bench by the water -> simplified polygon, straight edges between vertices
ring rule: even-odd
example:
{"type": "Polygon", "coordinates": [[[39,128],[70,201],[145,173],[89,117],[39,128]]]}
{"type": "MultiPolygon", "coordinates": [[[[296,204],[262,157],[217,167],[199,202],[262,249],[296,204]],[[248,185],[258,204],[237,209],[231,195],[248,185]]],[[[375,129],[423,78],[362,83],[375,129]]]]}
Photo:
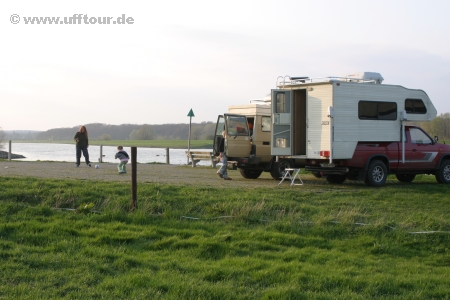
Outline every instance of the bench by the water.
{"type": "Polygon", "coordinates": [[[215,168],[217,163],[217,162],[212,152],[200,151],[186,151],[186,154],[189,159],[191,164],[192,164],[192,167],[196,167],[196,164],[202,160],[208,160],[210,161],[213,168],[215,168]]]}

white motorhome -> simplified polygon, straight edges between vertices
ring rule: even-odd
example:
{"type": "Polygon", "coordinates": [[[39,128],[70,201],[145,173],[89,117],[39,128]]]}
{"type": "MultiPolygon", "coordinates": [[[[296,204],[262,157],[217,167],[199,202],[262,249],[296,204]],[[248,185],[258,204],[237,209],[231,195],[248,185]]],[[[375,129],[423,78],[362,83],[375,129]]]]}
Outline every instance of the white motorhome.
{"type": "Polygon", "coordinates": [[[406,88],[398,85],[392,85],[382,84],[383,78],[379,73],[367,72],[362,72],[345,76],[321,78],[293,77],[283,77],[277,83],[277,88],[271,91],[273,121],[271,148],[271,154],[283,158],[318,159],[328,159],[331,165],[335,159],[351,159],[358,143],[362,141],[367,142],[402,141],[402,127],[405,121],[431,121],[438,113],[424,90],[406,88]]]}

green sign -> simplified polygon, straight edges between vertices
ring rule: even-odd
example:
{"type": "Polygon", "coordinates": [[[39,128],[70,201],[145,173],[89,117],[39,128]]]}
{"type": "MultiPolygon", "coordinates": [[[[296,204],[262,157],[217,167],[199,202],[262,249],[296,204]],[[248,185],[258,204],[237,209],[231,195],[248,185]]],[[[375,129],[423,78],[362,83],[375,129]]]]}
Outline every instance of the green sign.
{"type": "Polygon", "coordinates": [[[192,109],[191,108],[187,116],[192,117],[194,117],[194,113],[192,109]]]}

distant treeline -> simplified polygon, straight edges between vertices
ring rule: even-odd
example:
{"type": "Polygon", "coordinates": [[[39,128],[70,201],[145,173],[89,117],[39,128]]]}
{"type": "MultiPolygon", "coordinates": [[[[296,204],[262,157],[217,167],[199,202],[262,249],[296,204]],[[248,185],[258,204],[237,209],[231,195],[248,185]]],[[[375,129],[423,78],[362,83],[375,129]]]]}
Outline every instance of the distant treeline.
{"type": "MultiPolygon", "coordinates": [[[[182,140],[188,140],[189,124],[173,124],[151,125],[146,124],[142,125],[133,124],[111,125],[95,123],[85,125],[88,130],[90,139],[99,140],[150,140],[154,139],[173,140],[181,139],[182,140]]],[[[3,132],[3,140],[69,140],[73,139],[75,132],[79,130],[79,126],[75,126],[71,128],[57,128],[44,131],[28,131],[24,130],[16,131],[7,131],[3,132]]],[[[450,140],[450,113],[445,113],[436,117],[430,122],[421,122],[416,124],[425,130],[431,137],[438,136],[440,140],[450,140]]],[[[212,122],[203,122],[201,123],[192,123],[191,128],[191,140],[209,140],[213,139],[216,124],[212,122]]],[[[0,134],[0,142],[2,136],[0,134]]]]}
{"type": "MultiPolygon", "coordinates": [[[[189,124],[173,124],[151,125],[145,124],[141,125],[135,124],[130,124],[112,125],[96,123],[85,124],[88,131],[89,138],[93,140],[152,140],[156,139],[173,140],[187,140],[189,133],[189,124]]],[[[16,131],[4,131],[4,140],[72,140],[79,127],[78,125],[70,128],[57,128],[44,131],[28,131],[24,130],[16,131]]],[[[191,140],[204,140],[213,139],[215,128],[215,123],[211,122],[204,122],[200,123],[191,123],[191,140]]]]}

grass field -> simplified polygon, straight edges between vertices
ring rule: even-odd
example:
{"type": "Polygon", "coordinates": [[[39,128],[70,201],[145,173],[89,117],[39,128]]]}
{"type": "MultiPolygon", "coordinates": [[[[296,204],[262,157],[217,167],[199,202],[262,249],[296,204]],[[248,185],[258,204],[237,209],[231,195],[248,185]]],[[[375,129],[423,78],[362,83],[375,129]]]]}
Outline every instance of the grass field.
{"type": "Polygon", "coordinates": [[[332,185],[283,189],[264,188],[232,189],[206,188],[143,183],[138,187],[138,210],[130,211],[130,185],[125,183],[6,177],[0,177],[0,268],[0,298],[7,299],[450,299],[450,223],[449,186],[437,184],[434,177],[422,175],[413,184],[392,184],[376,189],[360,185],[332,185]]]}

